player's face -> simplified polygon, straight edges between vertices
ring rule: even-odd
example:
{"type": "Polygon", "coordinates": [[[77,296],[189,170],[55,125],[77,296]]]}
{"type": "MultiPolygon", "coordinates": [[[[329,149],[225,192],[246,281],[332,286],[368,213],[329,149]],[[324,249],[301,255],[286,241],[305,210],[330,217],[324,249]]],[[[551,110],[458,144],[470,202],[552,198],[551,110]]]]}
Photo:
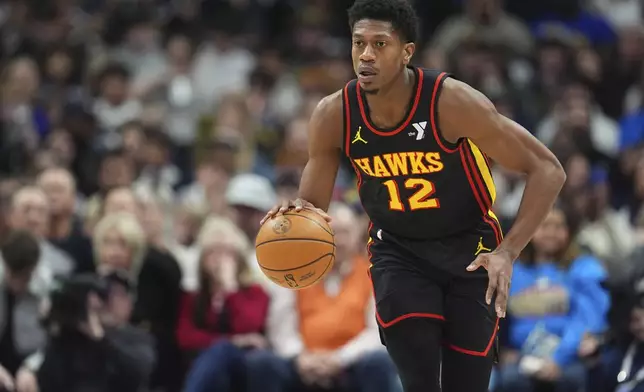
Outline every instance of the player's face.
{"type": "Polygon", "coordinates": [[[390,22],[365,19],[354,23],[352,37],[352,54],[353,66],[361,87],[366,93],[377,93],[379,89],[387,85],[399,75],[409,63],[416,47],[413,43],[405,43],[394,30],[390,22]]]}

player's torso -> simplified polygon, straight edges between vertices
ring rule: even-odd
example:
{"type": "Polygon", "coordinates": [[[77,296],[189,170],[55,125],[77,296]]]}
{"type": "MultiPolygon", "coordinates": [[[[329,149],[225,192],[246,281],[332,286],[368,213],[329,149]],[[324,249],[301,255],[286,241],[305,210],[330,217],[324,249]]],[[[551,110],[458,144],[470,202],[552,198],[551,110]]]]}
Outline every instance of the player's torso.
{"type": "Polygon", "coordinates": [[[380,129],[370,121],[366,98],[355,80],[351,82],[343,90],[345,128],[344,150],[357,173],[359,192],[362,204],[374,225],[385,231],[401,237],[413,239],[432,239],[441,238],[472,229],[484,220],[497,224],[488,214],[495,197],[494,186],[486,158],[470,140],[463,139],[456,144],[451,144],[442,138],[437,128],[437,102],[446,74],[434,70],[416,69],[417,74],[414,98],[405,117],[399,126],[391,129],[380,129]]]}

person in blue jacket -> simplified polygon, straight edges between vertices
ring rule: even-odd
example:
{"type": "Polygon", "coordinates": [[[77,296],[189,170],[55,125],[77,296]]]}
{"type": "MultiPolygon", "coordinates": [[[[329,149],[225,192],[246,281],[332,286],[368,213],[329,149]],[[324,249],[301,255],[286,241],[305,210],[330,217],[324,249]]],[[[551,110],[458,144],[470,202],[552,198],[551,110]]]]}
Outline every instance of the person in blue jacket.
{"type": "Polygon", "coordinates": [[[555,207],[548,215],[535,234],[531,242],[515,265],[509,299],[506,349],[502,352],[496,387],[497,392],[530,392],[539,390],[540,385],[545,384],[556,392],[576,392],[584,390],[587,371],[576,353],[585,334],[601,333],[605,326],[605,321],[610,302],[608,294],[601,285],[606,276],[605,270],[599,260],[583,253],[574,240],[578,222],[560,207],[555,207]]]}

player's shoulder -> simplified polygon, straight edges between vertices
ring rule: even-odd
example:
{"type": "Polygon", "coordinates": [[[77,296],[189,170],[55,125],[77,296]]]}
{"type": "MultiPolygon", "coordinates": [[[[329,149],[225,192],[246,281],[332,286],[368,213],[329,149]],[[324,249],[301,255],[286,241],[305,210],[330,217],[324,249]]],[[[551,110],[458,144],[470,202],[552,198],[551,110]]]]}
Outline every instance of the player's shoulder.
{"type": "Polygon", "coordinates": [[[316,107],[312,115],[312,121],[323,123],[323,124],[336,123],[342,124],[343,112],[343,90],[339,90],[322,98],[316,107]]]}
{"type": "Polygon", "coordinates": [[[480,107],[487,107],[492,108],[494,107],[490,100],[481,92],[468,84],[453,77],[446,77],[443,83],[439,100],[439,109],[450,110],[454,110],[456,114],[461,111],[464,107],[472,107],[472,105],[480,107]]]}
{"type": "Polygon", "coordinates": [[[337,112],[342,112],[343,98],[343,89],[337,91],[324,97],[320,101],[316,109],[322,113],[327,114],[333,114],[337,112]]]}
{"type": "Polygon", "coordinates": [[[336,148],[340,147],[343,137],[343,125],[344,121],[343,112],[342,89],[321,99],[311,115],[309,130],[311,136],[310,141],[314,144],[316,148],[325,149],[328,147],[336,148]]]}

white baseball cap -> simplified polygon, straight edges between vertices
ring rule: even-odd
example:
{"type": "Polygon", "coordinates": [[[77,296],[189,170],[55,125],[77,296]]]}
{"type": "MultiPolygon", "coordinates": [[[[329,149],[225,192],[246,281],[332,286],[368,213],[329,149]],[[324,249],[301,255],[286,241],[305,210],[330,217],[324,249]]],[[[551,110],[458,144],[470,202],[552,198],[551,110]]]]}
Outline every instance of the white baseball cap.
{"type": "Polygon", "coordinates": [[[268,179],[260,175],[249,173],[236,175],[231,179],[226,191],[225,198],[228,205],[235,206],[243,206],[253,208],[262,211],[267,211],[271,209],[277,201],[277,196],[273,187],[268,179]]]}

